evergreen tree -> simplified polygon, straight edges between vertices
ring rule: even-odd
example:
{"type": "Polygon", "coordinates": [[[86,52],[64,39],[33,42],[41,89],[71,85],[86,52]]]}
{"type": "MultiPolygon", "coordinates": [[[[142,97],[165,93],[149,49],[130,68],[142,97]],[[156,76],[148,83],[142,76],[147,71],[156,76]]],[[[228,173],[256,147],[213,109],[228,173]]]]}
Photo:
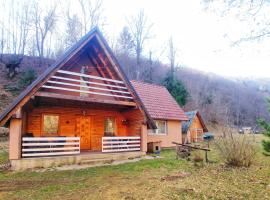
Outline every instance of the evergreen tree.
{"type": "MultiPolygon", "coordinates": [[[[266,121],[267,120],[261,118],[261,119],[258,120],[259,125],[264,129],[264,130],[263,134],[269,138],[270,138],[270,123],[266,121]]],[[[270,156],[270,140],[263,140],[262,143],[263,148],[265,152],[263,153],[270,156]]],[[[267,99],[268,105],[268,110],[270,114],[270,98],[267,99]]]]}
{"type": "Polygon", "coordinates": [[[187,102],[189,95],[189,94],[184,84],[180,80],[176,79],[173,75],[174,74],[170,72],[164,80],[164,85],[168,90],[172,96],[176,99],[177,103],[181,106],[184,106],[187,102]]]}

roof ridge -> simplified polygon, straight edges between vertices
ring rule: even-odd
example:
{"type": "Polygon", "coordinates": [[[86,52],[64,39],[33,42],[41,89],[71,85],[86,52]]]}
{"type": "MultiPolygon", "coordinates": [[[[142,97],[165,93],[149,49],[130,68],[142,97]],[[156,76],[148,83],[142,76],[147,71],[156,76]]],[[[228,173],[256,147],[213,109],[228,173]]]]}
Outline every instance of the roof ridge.
{"type": "Polygon", "coordinates": [[[142,84],[154,86],[163,88],[167,88],[165,86],[153,83],[150,83],[142,81],[135,80],[131,80],[131,82],[139,83],[142,84]]]}

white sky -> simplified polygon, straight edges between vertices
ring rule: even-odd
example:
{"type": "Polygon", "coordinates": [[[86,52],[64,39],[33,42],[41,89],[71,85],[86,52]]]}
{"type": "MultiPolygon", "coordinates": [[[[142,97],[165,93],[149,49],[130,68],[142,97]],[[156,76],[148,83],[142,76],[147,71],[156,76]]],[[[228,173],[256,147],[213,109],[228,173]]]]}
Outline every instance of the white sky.
{"type": "Polygon", "coordinates": [[[152,49],[155,56],[161,60],[166,62],[166,53],[160,54],[164,49],[171,34],[174,38],[178,51],[178,63],[183,65],[203,71],[212,72],[226,76],[257,77],[270,77],[270,40],[266,39],[260,42],[249,42],[237,47],[232,47],[231,42],[240,37],[243,32],[248,31],[247,25],[239,21],[233,17],[222,18],[213,13],[204,11],[200,0],[168,0],[164,1],[154,0],[138,0],[134,1],[120,0],[104,0],[105,13],[107,24],[104,28],[107,34],[112,37],[117,36],[126,22],[126,17],[137,14],[139,10],[143,8],[148,16],[149,21],[154,23],[153,29],[155,37],[149,42],[148,47],[152,49]],[[224,37],[225,34],[229,37],[224,37]]]}

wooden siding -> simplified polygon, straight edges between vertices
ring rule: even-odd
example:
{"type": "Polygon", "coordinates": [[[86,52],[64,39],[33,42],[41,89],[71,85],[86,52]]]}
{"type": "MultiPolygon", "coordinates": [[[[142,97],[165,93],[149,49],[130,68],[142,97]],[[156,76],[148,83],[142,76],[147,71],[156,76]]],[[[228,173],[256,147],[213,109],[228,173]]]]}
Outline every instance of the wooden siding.
{"type": "Polygon", "coordinates": [[[164,148],[176,146],[171,142],[176,142],[181,143],[182,141],[182,133],[181,122],[179,121],[172,120],[168,120],[167,123],[167,134],[165,135],[149,135],[148,133],[147,139],[147,143],[152,142],[162,141],[161,142],[161,147],[166,147],[164,148]]]}
{"type": "Polygon", "coordinates": [[[132,136],[141,135],[141,132],[142,124],[144,124],[144,117],[142,113],[141,113],[139,109],[134,109],[127,112],[124,112],[123,115],[127,120],[128,124],[127,129],[126,131],[131,134],[129,135],[132,136]]]}
{"type": "Polygon", "coordinates": [[[142,120],[136,120],[142,115],[138,109],[130,111],[128,111],[123,114],[116,110],[85,108],[57,107],[40,106],[42,107],[33,108],[28,114],[27,127],[26,133],[32,133],[36,137],[43,136],[42,131],[42,114],[56,114],[60,116],[59,125],[58,136],[75,136],[76,132],[76,118],[84,113],[87,116],[91,116],[91,150],[101,150],[101,141],[104,134],[104,119],[107,117],[115,117],[116,121],[116,136],[140,136],[142,120]],[[124,120],[128,120],[129,122],[126,126],[123,122],[124,120]]]}
{"type": "MultiPolygon", "coordinates": [[[[190,128],[189,128],[191,140],[192,142],[196,140],[196,134],[197,130],[199,129],[203,130],[203,127],[197,115],[196,115],[193,120],[191,126],[190,124],[190,128]]],[[[203,135],[198,135],[197,137],[201,137],[203,135]]],[[[203,131],[202,132],[203,134],[203,131]]]]}

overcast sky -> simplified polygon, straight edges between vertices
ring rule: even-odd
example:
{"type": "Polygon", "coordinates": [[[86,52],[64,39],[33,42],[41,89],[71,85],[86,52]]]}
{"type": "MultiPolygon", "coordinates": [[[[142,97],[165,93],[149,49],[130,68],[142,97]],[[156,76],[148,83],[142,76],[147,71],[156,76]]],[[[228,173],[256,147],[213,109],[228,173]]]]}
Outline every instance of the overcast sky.
{"type": "Polygon", "coordinates": [[[164,1],[150,0],[138,0],[134,1],[120,0],[104,0],[104,4],[107,22],[107,24],[104,28],[108,35],[112,37],[117,35],[126,23],[126,17],[136,14],[140,9],[144,9],[148,16],[149,20],[154,23],[153,33],[155,36],[149,43],[147,47],[153,49],[155,57],[160,57],[160,60],[166,61],[166,53],[160,54],[166,45],[168,38],[172,35],[178,49],[178,62],[179,64],[204,71],[211,72],[226,76],[257,77],[270,77],[270,47],[269,38],[259,42],[252,42],[244,43],[239,46],[233,47],[231,45],[233,41],[241,37],[242,33],[249,30],[248,24],[240,21],[233,16],[226,17],[222,17],[212,12],[206,12],[200,0],[168,0],[164,1]]]}

